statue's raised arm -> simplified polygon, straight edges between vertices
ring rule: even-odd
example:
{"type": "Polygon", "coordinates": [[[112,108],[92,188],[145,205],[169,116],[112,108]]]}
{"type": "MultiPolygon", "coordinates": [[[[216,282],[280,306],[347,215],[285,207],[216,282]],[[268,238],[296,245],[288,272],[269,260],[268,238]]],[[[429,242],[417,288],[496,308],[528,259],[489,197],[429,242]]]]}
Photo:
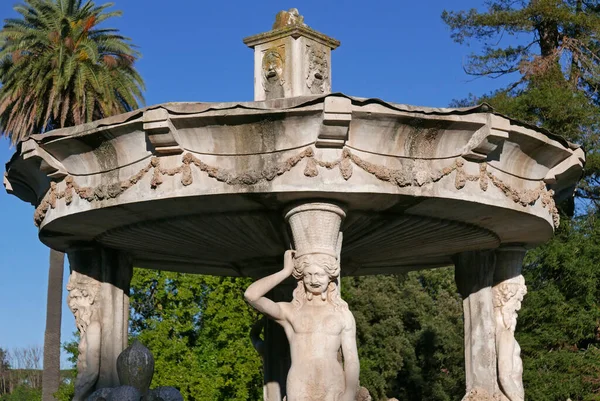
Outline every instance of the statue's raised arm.
{"type": "Polygon", "coordinates": [[[278,272],[258,280],[249,286],[245,292],[244,296],[247,302],[256,309],[270,318],[282,324],[285,320],[284,312],[279,304],[267,298],[265,295],[275,287],[282,282],[292,274],[294,267],[294,251],[289,250],[284,253],[284,268],[278,272]]]}

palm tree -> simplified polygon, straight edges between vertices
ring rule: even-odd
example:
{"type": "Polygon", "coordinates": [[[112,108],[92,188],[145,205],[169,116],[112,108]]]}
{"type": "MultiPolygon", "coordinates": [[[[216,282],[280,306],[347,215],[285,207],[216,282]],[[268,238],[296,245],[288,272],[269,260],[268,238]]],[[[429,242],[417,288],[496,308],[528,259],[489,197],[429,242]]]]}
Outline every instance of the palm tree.
{"type": "Polygon", "coordinates": [[[92,1],[74,0],[25,0],[24,4],[14,6],[21,18],[7,19],[0,35],[0,129],[16,143],[35,133],[42,133],[52,129],[84,123],[137,108],[139,102],[143,103],[143,81],[133,66],[139,54],[124,36],[118,35],[118,30],[98,27],[101,23],[112,17],[120,15],[119,11],[106,12],[112,3],[96,6],[92,1]]]}
{"type": "MultiPolygon", "coordinates": [[[[15,144],[34,134],[42,133],[53,129],[80,124],[138,108],[143,99],[144,82],[133,66],[140,55],[126,37],[119,35],[117,30],[98,26],[109,18],[121,15],[119,11],[106,12],[112,3],[97,6],[90,0],[24,0],[24,4],[14,6],[20,17],[6,20],[0,35],[0,130],[15,144]]],[[[51,249],[48,288],[48,299],[44,354],[43,387],[43,401],[51,401],[60,384],[60,333],[62,285],[64,266],[64,254],[51,249]]]]}

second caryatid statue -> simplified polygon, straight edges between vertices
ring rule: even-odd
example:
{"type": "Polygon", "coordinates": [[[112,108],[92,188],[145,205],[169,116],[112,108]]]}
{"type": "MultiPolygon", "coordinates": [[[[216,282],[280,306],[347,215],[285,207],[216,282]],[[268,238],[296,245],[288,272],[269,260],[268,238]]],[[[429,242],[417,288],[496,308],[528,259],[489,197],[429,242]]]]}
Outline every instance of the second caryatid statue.
{"type": "Polygon", "coordinates": [[[339,289],[340,257],[342,243],[341,224],[345,215],[344,208],[332,203],[306,203],[290,209],[285,216],[291,228],[295,250],[286,251],[282,270],[259,280],[249,286],[245,293],[246,300],[255,308],[283,327],[290,345],[291,365],[287,378],[287,401],[354,401],[358,386],[359,365],[356,341],[356,328],[354,318],[347,305],[341,298],[339,289]],[[266,293],[291,276],[298,282],[291,302],[274,302],[266,297],[266,293]],[[342,360],[337,358],[341,349],[342,360]]]}

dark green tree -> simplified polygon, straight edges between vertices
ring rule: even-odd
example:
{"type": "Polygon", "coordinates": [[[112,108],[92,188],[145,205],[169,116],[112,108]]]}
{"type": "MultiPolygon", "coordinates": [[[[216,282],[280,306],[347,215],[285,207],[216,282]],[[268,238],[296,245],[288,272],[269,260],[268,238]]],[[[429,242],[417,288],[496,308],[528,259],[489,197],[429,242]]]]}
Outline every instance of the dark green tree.
{"type": "Polygon", "coordinates": [[[19,385],[12,393],[0,396],[0,401],[42,401],[41,389],[34,389],[29,386],[25,385],[19,385]]]}
{"type": "Polygon", "coordinates": [[[357,338],[361,367],[361,385],[369,389],[374,400],[387,400],[389,396],[404,400],[425,401],[447,401],[460,399],[464,394],[462,302],[456,291],[452,268],[446,268],[395,276],[376,276],[344,278],[342,286],[343,294],[355,316],[357,325],[357,338]]]}
{"type": "Polygon", "coordinates": [[[10,366],[7,349],[0,348],[0,396],[8,392],[8,381],[9,377],[8,377],[10,366]]]}
{"type": "Polygon", "coordinates": [[[520,314],[517,338],[521,344],[524,367],[524,381],[528,399],[557,401],[569,398],[573,400],[599,400],[600,387],[600,268],[600,225],[595,215],[591,215],[564,222],[553,240],[529,253],[524,269],[529,291],[520,314]]]}
{"type": "Polygon", "coordinates": [[[262,374],[260,357],[252,347],[249,335],[252,325],[259,317],[243,300],[243,292],[250,283],[248,279],[223,278],[139,269],[135,269],[131,287],[131,304],[132,308],[131,333],[152,351],[155,358],[155,373],[152,386],[172,386],[178,388],[186,400],[204,401],[223,400],[262,400],[262,374]]]}

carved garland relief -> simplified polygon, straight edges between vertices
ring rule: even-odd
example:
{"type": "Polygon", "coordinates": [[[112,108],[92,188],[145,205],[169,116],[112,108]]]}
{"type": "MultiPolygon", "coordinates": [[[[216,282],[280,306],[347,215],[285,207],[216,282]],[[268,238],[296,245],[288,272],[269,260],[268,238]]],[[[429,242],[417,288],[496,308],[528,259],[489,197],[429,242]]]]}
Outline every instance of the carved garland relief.
{"type": "Polygon", "coordinates": [[[379,179],[401,187],[413,186],[421,187],[427,184],[434,183],[456,171],[455,186],[457,190],[464,188],[467,181],[478,182],[481,191],[487,191],[490,182],[506,196],[523,206],[533,205],[539,200],[552,215],[554,226],[558,228],[559,216],[553,197],[554,191],[547,189],[544,182],[540,181],[538,188],[527,190],[514,189],[488,170],[487,163],[479,163],[480,170],[478,175],[469,175],[464,168],[464,159],[460,157],[448,166],[440,170],[424,169],[413,161],[405,160],[401,168],[395,169],[371,163],[352,153],[350,149],[344,148],[341,157],[331,162],[316,159],[312,146],[282,162],[269,164],[262,170],[253,170],[240,174],[206,164],[191,153],[185,153],[182,158],[182,165],[169,169],[161,167],[159,157],[152,157],[149,163],[138,172],[125,180],[111,184],[92,187],[81,187],[74,180],[73,176],[68,175],[65,179],[65,190],[59,191],[56,182],[51,182],[50,188],[34,213],[34,220],[37,227],[42,223],[49,209],[55,209],[57,200],[64,199],[67,205],[71,204],[75,195],[90,202],[115,198],[138,183],[142,178],[152,170],[151,188],[155,189],[162,184],[164,176],[181,175],[181,185],[188,186],[193,184],[192,165],[216,180],[231,185],[253,185],[260,182],[269,181],[289,171],[303,160],[307,159],[304,171],[305,177],[316,177],[319,173],[319,167],[329,169],[338,168],[343,178],[347,180],[352,177],[354,165],[379,179]]]}

